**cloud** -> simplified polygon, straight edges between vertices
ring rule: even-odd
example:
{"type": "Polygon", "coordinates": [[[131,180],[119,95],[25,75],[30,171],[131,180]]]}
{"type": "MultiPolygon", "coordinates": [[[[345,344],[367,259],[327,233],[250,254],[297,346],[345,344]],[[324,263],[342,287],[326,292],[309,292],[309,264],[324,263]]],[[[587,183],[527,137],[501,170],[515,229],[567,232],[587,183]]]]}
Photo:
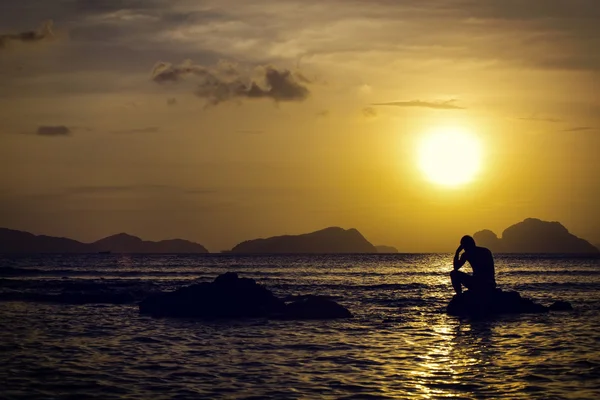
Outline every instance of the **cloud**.
{"type": "Polygon", "coordinates": [[[589,126],[578,126],[580,127],[575,127],[562,130],[562,132],[576,132],[593,130],[596,128],[589,126]]]}
{"type": "Polygon", "coordinates": [[[266,131],[258,129],[257,129],[244,129],[240,130],[236,130],[237,134],[238,133],[253,135],[257,135],[262,134],[266,131]]]}
{"type": "Polygon", "coordinates": [[[165,62],[158,62],[154,67],[152,71],[152,80],[157,83],[173,82],[177,82],[184,78],[187,75],[191,75],[204,76],[210,73],[208,69],[202,66],[193,64],[192,60],[186,60],[180,65],[175,65],[165,62]]]}
{"type": "Polygon", "coordinates": [[[65,190],[64,194],[81,195],[109,194],[139,191],[171,190],[172,187],[165,185],[148,184],[150,185],[120,185],[98,186],[82,186],[72,187],[65,190]]]}
{"type": "Polygon", "coordinates": [[[177,105],[178,103],[177,99],[175,98],[168,98],[167,101],[167,105],[172,106],[177,105]]]}
{"type": "MultiPolygon", "coordinates": [[[[266,85],[265,89],[255,82],[252,82],[247,88],[237,87],[235,91],[236,95],[246,96],[252,98],[270,98],[276,101],[303,101],[308,97],[309,91],[306,87],[301,85],[289,70],[279,70],[270,66],[266,66],[264,71],[265,73],[264,78],[266,85]]],[[[306,81],[303,77],[302,82],[306,81]]]]}
{"type": "Polygon", "coordinates": [[[144,193],[145,195],[156,194],[169,194],[174,195],[178,194],[187,195],[206,195],[217,194],[216,190],[212,188],[200,187],[185,188],[185,187],[160,184],[131,184],[129,185],[108,185],[86,186],[76,186],[67,188],[60,192],[52,195],[55,196],[111,196],[128,195],[144,193]]]}
{"type": "Polygon", "coordinates": [[[376,118],[378,114],[376,110],[372,107],[366,107],[362,109],[362,115],[366,118],[376,118]]]}
{"type": "Polygon", "coordinates": [[[204,195],[215,194],[218,192],[217,191],[213,189],[199,188],[196,188],[192,189],[184,190],[184,193],[194,195],[204,195]]]}
{"type": "Polygon", "coordinates": [[[457,101],[453,99],[448,101],[438,102],[433,102],[417,100],[407,101],[401,101],[378,103],[373,103],[372,106],[384,106],[407,107],[415,107],[437,109],[444,109],[448,110],[455,109],[466,109],[453,103],[457,101]]]}
{"type": "Polygon", "coordinates": [[[523,121],[538,122],[544,122],[555,123],[562,122],[562,120],[553,118],[547,118],[529,117],[525,117],[521,118],[518,118],[518,119],[523,121]]]}
{"type": "Polygon", "coordinates": [[[111,133],[116,134],[125,134],[146,133],[154,133],[159,132],[160,129],[157,127],[147,127],[145,128],[137,128],[131,129],[117,130],[111,131],[111,133]]]}
{"type": "Polygon", "coordinates": [[[322,110],[316,113],[316,116],[321,118],[325,118],[329,116],[330,115],[330,111],[326,109],[324,110],[322,110]]]}
{"type": "Polygon", "coordinates": [[[193,78],[196,85],[195,95],[204,99],[211,105],[217,105],[223,102],[242,99],[270,99],[277,102],[283,102],[304,101],[310,94],[310,90],[304,85],[309,82],[307,78],[297,73],[267,65],[256,69],[256,76],[252,77],[234,64],[221,62],[214,67],[209,67],[196,64],[188,60],[179,65],[174,65],[170,63],[160,62],[155,65],[152,72],[152,80],[158,84],[176,83],[188,78],[193,78]]]}
{"type": "Polygon", "coordinates": [[[37,31],[27,31],[19,33],[13,34],[4,34],[0,35],[0,49],[4,48],[8,46],[10,42],[22,42],[26,43],[37,42],[50,38],[54,37],[53,30],[52,32],[53,22],[49,20],[44,22],[37,31]]]}
{"type": "Polygon", "coordinates": [[[73,132],[68,127],[60,125],[61,126],[39,126],[35,133],[40,136],[56,137],[61,136],[68,136],[73,132]]]}

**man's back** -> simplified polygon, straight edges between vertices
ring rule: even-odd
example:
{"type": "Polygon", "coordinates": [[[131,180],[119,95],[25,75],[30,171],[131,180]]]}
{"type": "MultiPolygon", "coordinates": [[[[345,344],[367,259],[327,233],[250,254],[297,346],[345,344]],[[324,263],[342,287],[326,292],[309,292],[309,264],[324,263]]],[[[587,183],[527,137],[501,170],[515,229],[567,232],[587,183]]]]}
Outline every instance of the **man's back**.
{"type": "Polygon", "coordinates": [[[482,247],[476,247],[466,253],[467,259],[473,270],[473,277],[484,282],[495,283],[495,272],[493,256],[489,249],[482,247]]]}

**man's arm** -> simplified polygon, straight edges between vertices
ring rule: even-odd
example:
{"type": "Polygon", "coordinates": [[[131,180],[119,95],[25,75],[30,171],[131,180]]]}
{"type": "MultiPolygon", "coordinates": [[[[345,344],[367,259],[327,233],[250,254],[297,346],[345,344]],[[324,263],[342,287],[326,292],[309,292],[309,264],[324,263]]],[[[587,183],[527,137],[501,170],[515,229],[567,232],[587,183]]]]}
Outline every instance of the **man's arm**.
{"type": "Polygon", "coordinates": [[[460,254],[463,249],[462,245],[461,244],[456,251],[453,262],[454,270],[458,270],[466,263],[467,259],[466,255],[464,254],[460,254]]]}

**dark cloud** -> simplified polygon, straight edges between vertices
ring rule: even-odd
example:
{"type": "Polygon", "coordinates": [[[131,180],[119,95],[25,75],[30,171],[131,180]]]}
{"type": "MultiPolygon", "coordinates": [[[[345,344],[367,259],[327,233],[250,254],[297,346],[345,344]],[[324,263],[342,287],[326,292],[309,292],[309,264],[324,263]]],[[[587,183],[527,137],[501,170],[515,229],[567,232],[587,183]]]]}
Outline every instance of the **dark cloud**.
{"type": "Polygon", "coordinates": [[[455,104],[456,100],[450,100],[442,102],[432,102],[417,100],[410,101],[398,101],[394,102],[374,103],[371,105],[376,106],[384,106],[407,107],[415,107],[437,109],[449,109],[447,110],[456,109],[465,109],[465,107],[461,107],[455,104]]]}
{"type": "Polygon", "coordinates": [[[13,34],[4,34],[0,35],[0,49],[5,48],[11,41],[28,43],[41,41],[45,39],[54,37],[52,29],[54,23],[50,20],[43,23],[40,28],[36,31],[29,31],[13,34]]]}
{"type": "Polygon", "coordinates": [[[576,127],[565,129],[564,128],[563,132],[576,132],[593,130],[596,128],[589,126],[578,126],[580,127],[576,127]]]}
{"type": "Polygon", "coordinates": [[[524,2],[521,0],[505,0],[501,1],[477,0],[462,1],[465,11],[471,11],[472,14],[480,18],[499,20],[528,21],[540,21],[545,22],[549,19],[563,19],[567,20],[578,19],[588,20],[600,17],[600,7],[596,0],[528,0],[524,2]]]}
{"type": "Polygon", "coordinates": [[[106,13],[125,10],[141,10],[154,8],[160,5],[161,1],[154,0],[78,0],[74,0],[75,9],[79,12],[94,14],[99,13],[106,13]]]}
{"type": "Polygon", "coordinates": [[[152,72],[152,80],[160,84],[180,82],[189,76],[195,78],[196,87],[195,94],[199,97],[207,100],[208,104],[215,105],[227,101],[243,99],[270,99],[277,102],[303,101],[309,96],[310,90],[302,84],[308,81],[305,77],[300,78],[289,70],[277,68],[269,65],[258,68],[258,76],[253,78],[234,64],[222,62],[214,67],[208,67],[192,63],[189,59],[180,65],[175,65],[163,62],[156,64],[152,72]]]}
{"type": "Polygon", "coordinates": [[[188,75],[195,75],[203,77],[210,74],[209,70],[202,66],[193,64],[190,60],[186,60],[180,65],[175,65],[165,62],[160,62],[155,65],[152,71],[152,80],[157,83],[175,82],[179,81],[188,75]]]}
{"type": "Polygon", "coordinates": [[[118,134],[125,134],[146,133],[155,133],[160,131],[161,130],[157,127],[148,127],[144,128],[135,128],[131,129],[117,130],[111,131],[111,133],[118,134]]]}
{"type": "Polygon", "coordinates": [[[177,99],[175,98],[171,98],[167,99],[167,105],[172,106],[177,105],[178,103],[177,99]]]}
{"type": "Polygon", "coordinates": [[[37,135],[44,136],[68,136],[73,132],[68,127],[64,126],[60,125],[62,126],[39,126],[36,132],[37,135]]]}
{"type": "Polygon", "coordinates": [[[259,86],[256,82],[252,82],[248,87],[244,88],[236,87],[234,94],[242,97],[246,96],[252,98],[270,98],[276,101],[303,101],[308,97],[309,91],[306,87],[297,82],[297,78],[288,70],[279,70],[268,65],[265,69],[265,74],[264,79],[266,84],[265,88],[259,86]]]}
{"type": "Polygon", "coordinates": [[[471,0],[463,6],[465,12],[471,12],[474,17],[484,21],[486,26],[497,30],[501,29],[519,31],[530,37],[522,42],[528,46],[514,46],[518,53],[510,52],[524,63],[531,64],[544,69],[559,70],[600,70],[600,58],[596,49],[600,46],[600,3],[596,0],[529,0],[479,1],[471,0]]]}
{"type": "Polygon", "coordinates": [[[362,113],[365,118],[373,118],[377,117],[378,114],[376,110],[372,107],[366,107],[362,109],[362,113]]]}
{"type": "Polygon", "coordinates": [[[325,118],[329,116],[330,115],[330,111],[328,110],[322,110],[316,113],[317,117],[325,118]]]}

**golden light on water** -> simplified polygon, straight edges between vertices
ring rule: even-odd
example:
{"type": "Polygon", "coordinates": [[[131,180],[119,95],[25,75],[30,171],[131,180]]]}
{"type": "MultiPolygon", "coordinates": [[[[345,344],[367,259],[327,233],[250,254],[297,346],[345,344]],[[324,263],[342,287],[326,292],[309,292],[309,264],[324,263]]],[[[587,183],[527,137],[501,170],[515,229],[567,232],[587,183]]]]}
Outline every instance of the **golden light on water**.
{"type": "Polygon", "coordinates": [[[436,184],[451,187],[462,185],[472,181],[480,170],[482,149],[479,141],[476,136],[464,129],[455,127],[442,127],[434,130],[424,135],[420,142],[418,152],[419,156],[418,161],[420,169],[428,180],[436,184]]]}

